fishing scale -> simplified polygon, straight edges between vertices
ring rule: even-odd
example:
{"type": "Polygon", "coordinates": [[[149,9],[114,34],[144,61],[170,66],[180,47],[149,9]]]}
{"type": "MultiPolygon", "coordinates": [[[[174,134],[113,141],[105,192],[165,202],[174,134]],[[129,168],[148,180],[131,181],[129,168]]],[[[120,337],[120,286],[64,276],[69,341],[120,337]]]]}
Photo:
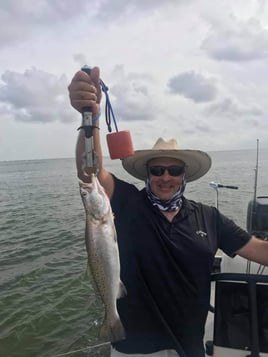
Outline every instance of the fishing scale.
{"type": "MultiPolygon", "coordinates": [[[[130,132],[127,130],[119,131],[108,93],[108,88],[100,78],[100,84],[101,88],[105,95],[106,100],[105,105],[105,116],[107,127],[109,132],[106,136],[107,143],[109,154],[111,159],[121,159],[125,158],[134,154],[134,151],[130,132]],[[112,133],[111,121],[112,117],[114,125],[116,131],[112,133]]],[[[97,159],[96,154],[93,147],[93,131],[95,127],[92,121],[92,107],[86,107],[82,109],[83,123],[82,127],[85,131],[85,143],[86,163],[86,167],[96,167],[97,163],[97,159]]],[[[85,65],[80,69],[90,75],[91,68],[85,65]]]]}

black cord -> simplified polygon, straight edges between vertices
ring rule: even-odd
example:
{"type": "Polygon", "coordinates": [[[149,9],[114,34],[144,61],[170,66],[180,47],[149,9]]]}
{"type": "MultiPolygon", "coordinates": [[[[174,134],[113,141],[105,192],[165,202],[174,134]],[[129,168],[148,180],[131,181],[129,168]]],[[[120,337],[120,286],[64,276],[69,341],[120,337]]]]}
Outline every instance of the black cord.
{"type": "Polygon", "coordinates": [[[84,130],[86,139],[87,138],[89,138],[93,136],[93,133],[94,129],[98,129],[100,128],[94,125],[87,125],[85,126],[80,126],[77,130],[85,129],[84,130]]]}

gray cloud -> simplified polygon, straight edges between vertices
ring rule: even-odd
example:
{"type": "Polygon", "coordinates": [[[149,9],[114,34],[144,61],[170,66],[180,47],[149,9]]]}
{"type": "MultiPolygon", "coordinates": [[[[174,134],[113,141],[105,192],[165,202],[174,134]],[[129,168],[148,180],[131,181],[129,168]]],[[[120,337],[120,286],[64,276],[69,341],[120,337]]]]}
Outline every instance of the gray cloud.
{"type": "Polygon", "coordinates": [[[1,1],[0,6],[0,18],[1,28],[5,30],[0,32],[0,42],[2,46],[4,45],[13,44],[26,38],[37,34],[43,27],[48,25],[52,26],[56,26],[62,23],[67,23],[71,20],[79,16],[90,7],[87,2],[83,0],[79,0],[73,1],[74,0],[57,1],[51,0],[37,1],[33,0],[23,1],[10,0],[8,1],[1,1]]]}
{"type": "Polygon", "coordinates": [[[29,122],[43,122],[43,123],[55,121],[57,120],[65,122],[70,122],[72,119],[68,98],[67,87],[67,80],[65,76],[58,77],[35,68],[31,68],[22,73],[7,71],[1,77],[3,84],[0,84],[0,109],[1,113],[20,121],[29,122]]]}
{"type": "Polygon", "coordinates": [[[257,117],[261,116],[263,114],[261,109],[256,106],[242,106],[237,103],[230,98],[226,98],[220,102],[211,105],[204,110],[204,113],[207,115],[212,116],[216,118],[227,117],[231,118],[235,120],[237,118],[246,117],[250,116],[257,117]]]}
{"type": "Polygon", "coordinates": [[[206,102],[211,101],[215,98],[217,93],[217,89],[214,84],[212,80],[192,71],[193,72],[185,72],[170,78],[167,85],[170,93],[173,94],[180,94],[187,98],[189,98],[196,102],[206,102]]]}
{"type": "MultiPolygon", "coordinates": [[[[170,5],[178,5],[178,0],[167,0],[163,2],[162,0],[137,0],[130,2],[123,0],[115,0],[111,1],[107,0],[100,5],[98,11],[97,15],[100,19],[105,20],[110,20],[114,22],[114,20],[118,21],[118,17],[122,18],[128,17],[132,17],[136,14],[141,14],[145,15],[150,12],[155,11],[159,9],[164,6],[166,7],[170,5]]],[[[191,3],[194,0],[181,0],[179,5],[191,3]]]]}
{"type": "MultiPolygon", "coordinates": [[[[0,84],[0,110],[1,114],[24,122],[36,122],[43,123],[55,121],[69,122],[73,120],[73,114],[70,106],[67,89],[68,84],[67,79],[64,75],[59,77],[35,68],[31,68],[22,73],[7,71],[1,77],[3,84],[0,84]]],[[[138,73],[131,73],[125,74],[123,66],[118,66],[113,70],[116,75],[117,83],[114,84],[106,83],[109,87],[109,94],[116,119],[125,121],[140,120],[153,120],[152,113],[156,112],[156,106],[154,103],[153,84],[153,80],[148,74],[138,73]]],[[[105,97],[103,97],[103,102],[105,101],[105,97]]]]}
{"type": "MultiPolygon", "coordinates": [[[[128,2],[124,0],[103,1],[95,0],[86,1],[82,0],[46,0],[38,1],[32,0],[22,1],[10,0],[0,2],[0,18],[1,28],[6,30],[0,32],[0,42],[2,46],[11,45],[23,40],[38,35],[44,28],[48,32],[48,24],[51,30],[62,25],[75,26],[71,21],[82,19],[86,16],[88,23],[92,24],[101,23],[105,26],[118,21],[119,17],[122,22],[127,18],[135,19],[135,16],[143,14],[143,16],[164,6],[177,5],[177,0],[167,0],[164,2],[160,0],[137,0],[134,2],[128,2]]],[[[181,4],[189,4],[190,0],[181,0],[181,4]]]]}
{"type": "Polygon", "coordinates": [[[193,138],[194,137],[196,138],[201,137],[205,137],[210,134],[213,130],[213,127],[210,122],[206,122],[206,118],[202,118],[201,116],[197,116],[199,117],[194,119],[185,118],[184,121],[184,125],[181,126],[180,131],[185,137],[189,137],[193,138]]]}
{"type": "Polygon", "coordinates": [[[266,58],[268,57],[268,31],[262,27],[258,21],[252,19],[244,23],[239,23],[234,20],[232,24],[229,28],[222,28],[224,27],[217,28],[216,25],[212,26],[209,36],[204,40],[201,47],[207,52],[209,56],[217,60],[231,61],[235,62],[256,60],[266,58]]]}
{"type": "MultiPolygon", "coordinates": [[[[119,65],[114,68],[113,77],[117,79],[117,83],[110,86],[109,93],[114,110],[120,120],[152,120],[152,113],[156,112],[156,108],[153,99],[154,95],[153,91],[154,91],[153,79],[148,74],[138,73],[131,73],[125,74],[123,65],[119,65]]],[[[109,82],[105,84],[109,86],[109,82]]]]}
{"type": "Polygon", "coordinates": [[[73,57],[75,62],[81,67],[85,65],[87,65],[87,63],[89,63],[86,56],[85,55],[81,53],[76,53],[78,54],[74,54],[73,57]]]}

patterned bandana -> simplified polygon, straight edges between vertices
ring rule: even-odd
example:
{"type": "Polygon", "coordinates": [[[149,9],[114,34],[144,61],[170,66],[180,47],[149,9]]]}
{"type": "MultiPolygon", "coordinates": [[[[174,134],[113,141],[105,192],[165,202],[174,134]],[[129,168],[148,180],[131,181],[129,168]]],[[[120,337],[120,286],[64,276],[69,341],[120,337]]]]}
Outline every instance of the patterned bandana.
{"type": "Polygon", "coordinates": [[[179,190],[168,200],[164,201],[165,200],[160,200],[151,190],[151,189],[148,176],[146,179],[145,184],[145,186],[146,192],[149,199],[153,205],[158,207],[160,210],[165,211],[174,211],[181,208],[183,202],[182,197],[185,190],[186,183],[185,176],[184,174],[183,177],[182,183],[179,190]]]}

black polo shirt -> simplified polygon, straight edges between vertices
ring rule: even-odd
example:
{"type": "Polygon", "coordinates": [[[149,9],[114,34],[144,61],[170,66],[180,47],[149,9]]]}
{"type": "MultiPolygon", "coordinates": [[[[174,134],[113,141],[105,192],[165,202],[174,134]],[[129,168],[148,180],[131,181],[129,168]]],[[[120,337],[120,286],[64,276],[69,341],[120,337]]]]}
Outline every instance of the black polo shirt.
{"type": "Polygon", "coordinates": [[[217,209],[183,198],[183,206],[171,223],[148,199],[144,188],[140,192],[135,186],[115,178],[115,190],[111,202],[115,218],[115,223],[117,232],[121,267],[121,278],[127,290],[127,296],[118,300],[118,309],[121,319],[126,330],[126,339],[113,345],[118,351],[126,353],[151,353],[165,349],[178,349],[182,346],[188,357],[204,357],[203,343],[204,329],[210,301],[210,274],[217,249],[221,249],[230,256],[249,241],[250,235],[225,216],[221,215],[217,209]]]}

